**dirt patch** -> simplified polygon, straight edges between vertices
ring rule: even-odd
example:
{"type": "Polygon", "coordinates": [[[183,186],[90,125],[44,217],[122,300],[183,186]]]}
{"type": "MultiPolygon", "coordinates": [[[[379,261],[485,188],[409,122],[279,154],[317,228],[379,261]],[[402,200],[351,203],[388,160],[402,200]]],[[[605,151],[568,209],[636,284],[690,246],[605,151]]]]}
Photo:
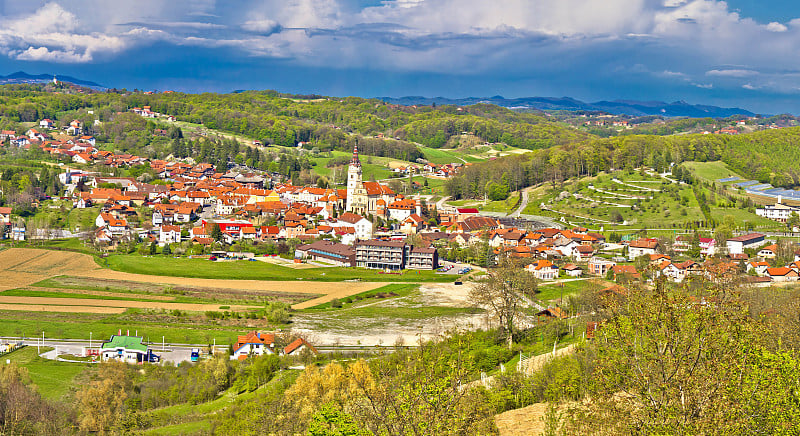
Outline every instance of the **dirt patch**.
{"type": "Polygon", "coordinates": [[[545,403],[537,403],[524,408],[508,411],[495,416],[495,422],[501,436],[534,436],[541,435],[545,429],[545,425],[544,418],[547,412],[548,405],[545,403]]]}
{"type": "Polygon", "coordinates": [[[470,290],[475,286],[474,283],[465,282],[463,285],[455,285],[451,283],[431,283],[421,285],[419,289],[422,301],[426,304],[434,306],[465,307],[470,307],[469,294],[470,290]]]}
{"type": "Polygon", "coordinates": [[[316,306],[320,304],[326,303],[334,299],[341,299],[364,292],[379,288],[387,284],[385,283],[352,282],[340,283],[316,282],[312,285],[308,284],[305,285],[314,289],[322,288],[327,290],[327,292],[318,291],[327,295],[293,305],[292,308],[296,310],[304,309],[316,306]],[[339,285],[332,289],[324,287],[329,284],[339,285]]]}
{"type": "Polygon", "coordinates": [[[15,311],[38,312],[53,312],[76,313],[88,313],[111,314],[121,314],[126,310],[125,308],[111,307],[83,306],[40,305],[30,304],[4,304],[0,303],[0,310],[15,311]]]}
{"type": "Polygon", "coordinates": [[[305,269],[318,268],[318,266],[313,264],[305,263],[295,263],[292,261],[281,258],[263,257],[256,257],[255,259],[259,261],[293,269],[305,269]]]}
{"type": "MultiPolygon", "coordinates": [[[[86,306],[147,309],[162,310],[176,310],[197,312],[214,311],[219,311],[219,305],[202,304],[155,302],[116,300],[83,299],[79,298],[63,298],[29,297],[4,296],[0,293],[0,304],[59,305],[63,307],[86,306]]],[[[239,306],[233,305],[225,310],[238,311],[243,311],[255,308],[251,306],[239,306]]]]}

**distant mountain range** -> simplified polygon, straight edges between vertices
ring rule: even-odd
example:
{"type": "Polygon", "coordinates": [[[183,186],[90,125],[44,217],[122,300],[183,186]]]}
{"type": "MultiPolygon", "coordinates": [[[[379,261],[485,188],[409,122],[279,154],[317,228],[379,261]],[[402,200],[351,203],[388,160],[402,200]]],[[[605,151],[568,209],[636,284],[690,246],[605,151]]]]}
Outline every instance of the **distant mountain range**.
{"type": "Polygon", "coordinates": [[[463,106],[484,103],[492,104],[513,109],[523,109],[585,111],[600,111],[620,115],[624,114],[634,116],[657,115],[669,117],[700,117],[723,118],[735,115],[752,116],[756,114],[740,108],[726,108],[704,105],[693,105],[683,101],[668,103],[656,101],[637,101],[627,100],[601,101],[593,103],[588,103],[568,97],[557,98],[545,97],[530,97],[507,99],[501,96],[497,96],[485,98],[473,97],[458,99],[452,99],[441,97],[430,98],[418,96],[410,96],[401,98],[383,97],[377,97],[388,103],[407,105],[430,105],[434,103],[438,105],[459,105],[463,106]]]}
{"type": "MultiPolygon", "coordinates": [[[[52,82],[54,75],[52,74],[45,74],[33,75],[20,71],[4,76],[0,76],[0,84],[40,83],[52,82]]],[[[107,89],[107,88],[97,83],[68,76],[55,75],[56,79],[60,81],[72,83],[78,85],[96,89],[107,89]]]]}

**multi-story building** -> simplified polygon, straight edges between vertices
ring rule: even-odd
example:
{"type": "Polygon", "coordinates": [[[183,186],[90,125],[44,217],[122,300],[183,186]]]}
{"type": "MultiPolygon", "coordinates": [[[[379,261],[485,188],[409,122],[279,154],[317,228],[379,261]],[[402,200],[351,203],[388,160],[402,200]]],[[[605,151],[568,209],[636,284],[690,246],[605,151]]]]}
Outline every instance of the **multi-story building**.
{"type": "Polygon", "coordinates": [[[406,264],[406,259],[409,248],[405,242],[401,241],[368,240],[355,243],[356,255],[356,265],[360,267],[389,270],[401,270],[405,268],[406,264]]]}
{"type": "Polygon", "coordinates": [[[793,212],[800,214],[800,208],[782,204],[780,202],[774,205],[767,205],[762,208],[756,209],[756,215],[782,222],[787,222],[793,212]]]}
{"type": "Polygon", "coordinates": [[[412,269],[434,269],[438,267],[438,254],[435,248],[412,247],[399,240],[376,240],[360,241],[355,243],[356,259],[356,266],[365,268],[391,270],[412,269]]]}
{"type": "Polygon", "coordinates": [[[756,248],[764,243],[765,239],[765,235],[760,233],[752,233],[731,238],[726,241],[726,244],[729,254],[738,254],[743,253],[745,248],[756,248]]]}
{"type": "Polygon", "coordinates": [[[438,268],[438,254],[436,249],[432,247],[426,248],[414,247],[408,251],[408,257],[406,263],[406,268],[411,269],[417,269],[430,270],[438,268]]]}

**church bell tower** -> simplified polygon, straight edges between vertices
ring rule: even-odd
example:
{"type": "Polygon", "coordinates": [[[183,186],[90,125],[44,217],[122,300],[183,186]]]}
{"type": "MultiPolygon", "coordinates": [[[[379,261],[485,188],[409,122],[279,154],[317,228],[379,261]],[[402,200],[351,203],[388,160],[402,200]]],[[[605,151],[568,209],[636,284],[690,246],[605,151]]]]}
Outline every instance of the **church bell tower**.
{"type": "Polygon", "coordinates": [[[357,144],[355,144],[352,158],[349,165],[347,177],[347,188],[346,211],[353,212],[353,202],[357,190],[362,187],[362,169],[358,154],[357,144]]]}

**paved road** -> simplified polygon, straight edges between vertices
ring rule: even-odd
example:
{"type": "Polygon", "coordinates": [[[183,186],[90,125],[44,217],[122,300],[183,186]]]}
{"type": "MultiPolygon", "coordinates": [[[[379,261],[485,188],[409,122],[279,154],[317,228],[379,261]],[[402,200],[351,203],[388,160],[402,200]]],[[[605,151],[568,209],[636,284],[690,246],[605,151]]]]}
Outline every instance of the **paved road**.
{"type": "Polygon", "coordinates": [[[521,203],[518,209],[513,212],[510,216],[512,217],[519,218],[522,212],[528,204],[529,200],[529,193],[532,189],[532,187],[527,187],[522,190],[520,196],[521,194],[521,203]]]}
{"type": "MultiPolygon", "coordinates": [[[[44,358],[55,359],[61,355],[67,354],[75,356],[81,356],[86,348],[90,348],[90,342],[87,340],[65,340],[59,339],[53,340],[45,338],[44,343],[40,340],[27,338],[22,342],[29,347],[36,347],[38,346],[54,348],[55,349],[41,355],[44,358]]],[[[207,345],[202,345],[182,344],[178,345],[172,344],[167,344],[162,348],[162,344],[151,344],[150,348],[165,361],[177,364],[190,361],[191,348],[200,348],[206,351],[207,345]]],[[[102,340],[93,340],[91,343],[91,348],[99,348],[103,342],[102,340]]],[[[20,338],[0,338],[0,342],[18,342],[20,338]]]]}

